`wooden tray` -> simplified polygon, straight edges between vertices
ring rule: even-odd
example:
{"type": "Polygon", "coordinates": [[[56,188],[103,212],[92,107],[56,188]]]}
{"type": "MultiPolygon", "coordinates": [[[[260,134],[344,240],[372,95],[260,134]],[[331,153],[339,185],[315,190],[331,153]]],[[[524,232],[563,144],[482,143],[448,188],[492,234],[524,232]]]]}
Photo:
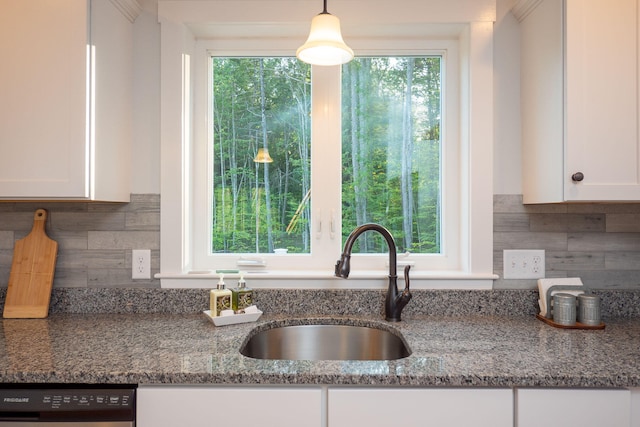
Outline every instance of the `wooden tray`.
{"type": "Polygon", "coordinates": [[[549,319],[540,315],[541,314],[536,314],[536,318],[537,318],[547,324],[557,328],[564,329],[573,329],[596,330],[601,330],[605,329],[605,324],[601,322],[600,325],[588,325],[578,322],[574,325],[567,325],[559,324],[553,321],[553,319],[549,319]]]}

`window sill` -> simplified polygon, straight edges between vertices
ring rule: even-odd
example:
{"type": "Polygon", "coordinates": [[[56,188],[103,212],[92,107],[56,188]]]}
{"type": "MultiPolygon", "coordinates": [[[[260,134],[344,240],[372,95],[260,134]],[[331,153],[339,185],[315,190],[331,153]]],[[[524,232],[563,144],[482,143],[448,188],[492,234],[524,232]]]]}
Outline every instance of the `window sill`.
{"type": "MultiPolygon", "coordinates": [[[[293,289],[386,289],[388,271],[364,271],[352,272],[348,279],[336,278],[330,271],[286,271],[267,270],[256,272],[247,272],[244,276],[250,288],[293,289]]],[[[416,271],[410,273],[410,281],[411,289],[472,289],[483,290],[492,289],[493,281],[499,278],[493,273],[479,274],[473,274],[461,272],[438,272],[416,271]]],[[[214,288],[218,280],[219,274],[211,273],[172,274],[162,273],[154,276],[161,280],[161,288],[198,288],[209,289],[214,288]]],[[[225,274],[225,281],[228,287],[233,287],[240,275],[235,274],[225,274]]],[[[398,276],[398,287],[404,287],[404,281],[401,272],[398,276]]]]}

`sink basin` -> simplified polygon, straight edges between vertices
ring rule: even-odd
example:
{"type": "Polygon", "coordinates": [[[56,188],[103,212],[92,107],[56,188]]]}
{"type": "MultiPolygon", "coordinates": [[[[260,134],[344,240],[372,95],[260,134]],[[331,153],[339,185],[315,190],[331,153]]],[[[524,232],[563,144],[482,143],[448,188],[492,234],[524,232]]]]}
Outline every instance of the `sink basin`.
{"type": "Polygon", "coordinates": [[[313,324],[309,325],[282,326],[261,331],[251,337],[239,352],[247,357],[259,359],[301,360],[391,360],[403,358],[409,356],[411,352],[402,338],[389,331],[365,326],[313,324]]]}

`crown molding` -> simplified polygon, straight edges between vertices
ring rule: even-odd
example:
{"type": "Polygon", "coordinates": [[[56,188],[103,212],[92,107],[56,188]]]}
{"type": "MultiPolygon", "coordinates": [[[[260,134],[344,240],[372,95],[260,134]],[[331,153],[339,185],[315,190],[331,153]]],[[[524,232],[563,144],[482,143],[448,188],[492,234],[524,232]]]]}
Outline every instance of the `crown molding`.
{"type": "Polygon", "coordinates": [[[512,7],[511,11],[518,21],[521,22],[544,0],[520,0],[512,7]]]}
{"type": "Polygon", "coordinates": [[[131,22],[133,23],[142,11],[142,7],[138,1],[139,0],[110,0],[113,5],[131,22]]]}

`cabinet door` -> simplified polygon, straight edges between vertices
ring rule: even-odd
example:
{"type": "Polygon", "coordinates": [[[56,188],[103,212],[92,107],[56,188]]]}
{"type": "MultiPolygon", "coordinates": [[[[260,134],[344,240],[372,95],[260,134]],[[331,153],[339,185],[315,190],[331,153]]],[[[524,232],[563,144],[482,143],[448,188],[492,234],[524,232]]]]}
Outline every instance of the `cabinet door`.
{"type": "Polygon", "coordinates": [[[631,390],[631,427],[640,427],[640,388],[636,388],[631,390]]]}
{"type": "Polygon", "coordinates": [[[342,389],[328,389],[328,427],[351,427],[356,426],[379,427],[399,426],[406,427],[424,427],[428,426],[447,427],[511,427],[513,423],[513,395],[510,389],[452,389],[446,388],[428,389],[395,388],[383,389],[355,388],[346,388],[342,389]]]}
{"type": "Polygon", "coordinates": [[[132,22],[109,0],[0,0],[0,116],[0,199],[40,199],[130,201],[130,154],[132,138],[133,30],[132,22]]]}
{"type": "Polygon", "coordinates": [[[638,130],[638,0],[566,0],[565,46],[566,144],[566,158],[564,184],[566,200],[640,200],[640,155],[638,130]],[[576,183],[570,177],[577,172],[584,173],[583,181],[576,183]]]}
{"type": "Polygon", "coordinates": [[[0,134],[0,198],[67,197],[88,197],[87,163],[88,147],[86,131],[87,114],[87,0],[1,0],[0,27],[0,134]]]}
{"type": "Polygon", "coordinates": [[[137,393],[137,427],[192,427],[249,425],[263,427],[321,427],[321,392],[319,388],[242,387],[166,386],[148,387],[140,386],[137,393]]]}
{"type": "Polygon", "coordinates": [[[517,389],[516,398],[517,427],[565,427],[569,426],[592,427],[630,427],[631,399],[630,390],[550,389],[517,389]]]}

